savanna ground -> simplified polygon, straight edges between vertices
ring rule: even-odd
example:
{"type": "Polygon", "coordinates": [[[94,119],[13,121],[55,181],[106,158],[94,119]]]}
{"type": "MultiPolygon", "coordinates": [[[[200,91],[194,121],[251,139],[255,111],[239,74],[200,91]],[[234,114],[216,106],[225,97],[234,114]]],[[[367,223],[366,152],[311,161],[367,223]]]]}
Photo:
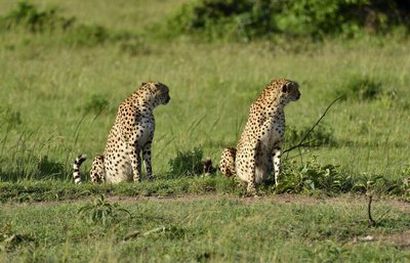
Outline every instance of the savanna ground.
{"type": "MultiPolygon", "coordinates": [[[[410,40],[406,37],[394,35],[353,38],[326,38],[320,41],[306,39],[244,42],[220,41],[203,41],[185,36],[161,37],[159,25],[186,1],[124,1],[37,0],[32,2],[39,11],[58,6],[57,11],[35,27],[17,21],[1,28],[0,37],[0,210],[0,261],[70,261],[120,262],[151,261],[263,261],[342,261],[388,261],[406,262],[410,260],[410,208],[409,203],[410,153],[410,40]],[[207,177],[196,175],[198,161],[208,156],[217,164],[222,147],[235,145],[246,119],[249,105],[268,81],[279,76],[300,82],[302,98],[287,107],[287,148],[296,144],[336,97],[344,95],[331,109],[309,138],[310,146],[295,150],[284,156],[286,166],[282,186],[275,188],[271,183],[260,187],[260,198],[244,198],[244,190],[234,181],[218,174],[207,177]],[[153,166],[157,179],[151,182],[110,185],[72,184],[71,163],[80,152],[90,157],[103,151],[106,137],[115,116],[118,104],[142,82],[151,79],[161,81],[170,87],[171,103],[156,110],[156,131],[153,148],[153,166]],[[369,227],[367,220],[367,195],[375,196],[372,213],[377,225],[369,227]],[[59,23],[71,24],[64,31],[59,23]]],[[[10,17],[18,7],[15,1],[0,1],[0,17],[10,17]]],[[[89,159],[83,166],[83,175],[90,167],[89,159]]]]}

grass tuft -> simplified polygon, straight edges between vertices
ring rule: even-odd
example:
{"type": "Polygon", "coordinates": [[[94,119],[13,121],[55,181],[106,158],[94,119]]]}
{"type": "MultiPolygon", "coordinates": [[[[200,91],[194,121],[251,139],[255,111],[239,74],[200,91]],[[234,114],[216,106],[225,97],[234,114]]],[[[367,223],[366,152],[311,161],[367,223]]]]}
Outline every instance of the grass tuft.
{"type": "MultiPolygon", "coordinates": [[[[305,139],[303,145],[308,147],[331,146],[335,146],[337,142],[334,136],[334,130],[328,125],[320,124],[313,129],[305,139]]],[[[291,126],[286,127],[285,140],[286,144],[289,146],[297,145],[303,139],[306,134],[312,127],[305,127],[298,129],[291,126]]]]}
{"type": "Polygon", "coordinates": [[[26,29],[32,33],[40,33],[46,31],[50,32],[56,30],[64,30],[68,29],[73,26],[75,19],[73,18],[66,18],[58,16],[58,12],[56,8],[52,8],[42,11],[38,10],[36,6],[25,1],[20,1],[17,5],[16,9],[13,10],[5,16],[1,18],[0,23],[0,27],[4,30],[9,31],[14,30],[20,27],[26,29]]]}
{"type": "Polygon", "coordinates": [[[68,46],[92,47],[104,44],[108,42],[113,42],[124,41],[132,39],[137,39],[136,35],[129,32],[112,32],[103,26],[95,24],[84,24],[77,22],[76,17],[71,17],[67,18],[61,15],[59,10],[56,8],[51,8],[44,10],[40,10],[34,5],[23,1],[18,4],[16,8],[4,16],[0,18],[0,33],[13,32],[13,31],[24,30],[34,34],[47,34],[51,35],[52,41],[50,43],[56,42],[68,46]]]}
{"type": "Polygon", "coordinates": [[[126,209],[122,208],[118,203],[111,203],[105,200],[105,195],[101,195],[96,198],[91,202],[84,205],[78,210],[78,214],[87,220],[88,223],[93,224],[101,224],[105,226],[117,223],[124,219],[124,216],[131,217],[131,213],[126,209]]]}
{"type": "Polygon", "coordinates": [[[183,152],[179,151],[177,152],[177,156],[169,161],[169,169],[167,173],[167,178],[175,178],[187,176],[194,176],[199,175],[203,173],[203,162],[202,164],[203,152],[199,147],[196,147],[192,150],[183,152]]]}
{"type": "Polygon", "coordinates": [[[11,252],[20,249],[20,248],[29,244],[35,241],[35,240],[32,235],[24,234],[20,234],[15,231],[12,227],[12,223],[5,223],[7,224],[3,224],[0,228],[0,252],[11,252]]]}
{"type": "Polygon", "coordinates": [[[20,125],[22,124],[21,112],[17,110],[15,110],[11,107],[10,106],[6,107],[1,107],[0,105],[0,119],[1,121],[0,128],[4,128],[7,130],[15,128],[20,125]]]}
{"type": "Polygon", "coordinates": [[[93,113],[97,115],[98,115],[109,108],[109,104],[110,106],[108,99],[104,96],[100,94],[94,94],[87,103],[83,107],[85,112],[88,113],[93,113]]]}
{"type": "Polygon", "coordinates": [[[63,164],[59,162],[55,161],[49,159],[47,155],[41,157],[37,164],[38,176],[35,176],[39,179],[51,179],[55,177],[61,177],[65,172],[65,168],[63,164]]]}
{"type": "Polygon", "coordinates": [[[335,91],[337,96],[344,96],[342,98],[357,101],[369,101],[374,100],[380,97],[383,93],[382,82],[368,76],[355,76],[348,78],[347,83],[341,88],[335,91]]]}

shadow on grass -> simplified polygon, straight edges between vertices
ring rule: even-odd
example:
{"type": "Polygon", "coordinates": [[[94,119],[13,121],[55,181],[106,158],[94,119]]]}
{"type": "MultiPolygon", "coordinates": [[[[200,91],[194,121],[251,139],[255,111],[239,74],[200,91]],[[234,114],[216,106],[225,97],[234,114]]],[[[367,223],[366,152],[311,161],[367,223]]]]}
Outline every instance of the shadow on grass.
{"type": "Polygon", "coordinates": [[[23,158],[19,158],[14,161],[14,165],[8,169],[0,168],[0,181],[7,182],[16,182],[20,180],[65,180],[71,175],[72,171],[62,163],[49,159],[47,155],[45,155],[38,159],[30,155],[28,156],[23,156],[23,158]]]}

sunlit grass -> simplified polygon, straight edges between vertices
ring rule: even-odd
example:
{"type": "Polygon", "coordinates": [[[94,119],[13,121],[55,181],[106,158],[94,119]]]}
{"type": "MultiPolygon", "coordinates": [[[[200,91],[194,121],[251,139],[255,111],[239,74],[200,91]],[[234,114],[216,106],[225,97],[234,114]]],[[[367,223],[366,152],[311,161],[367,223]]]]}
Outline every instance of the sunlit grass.
{"type": "Polygon", "coordinates": [[[55,204],[6,206],[1,208],[0,225],[10,225],[1,229],[0,246],[5,246],[8,251],[0,250],[1,257],[7,261],[61,261],[65,259],[71,261],[88,261],[93,260],[145,262],[150,261],[212,261],[283,262],[304,260],[313,261],[333,260],[354,262],[373,261],[393,261],[405,262],[410,256],[408,250],[399,248],[402,243],[389,243],[388,236],[408,230],[410,217],[391,203],[379,203],[373,211],[380,225],[378,228],[369,228],[365,216],[365,203],[360,200],[349,198],[326,200],[287,197],[291,203],[286,203],[286,200],[264,199],[255,202],[248,200],[225,197],[207,199],[188,198],[171,201],[163,200],[105,200],[106,206],[125,210],[131,215],[109,214],[112,220],[107,223],[86,220],[81,211],[90,204],[84,202],[55,204]],[[23,237],[11,243],[1,238],[14,235],[23,237]],[[378,239],[372,242],[362,241],[367,235],[378,239]]]}
{"type": "MultiPolygon", "coordinates": [[[[33,134],[26,144],[47,144],[47,155],[56,161],[64,163],[83,151],[90,156],[103,151],[107,133],[115,117],[117,105],[144,80],[157,79],[169,85],[171,98],[169,105],[159,107],[156,111],[157,127],[154,144],[154,173],[161,174],[167,170],[168,160],[175,157],[177,150],[188,150],[202,146],[205,155],[217,161],[222,147],[235,144],[245,120],[250,103],[269,80],[275,77],[286,77],[300,82],[302,95],[301,100],[287,107],[287,122],[291,127],[302,128],[313,124],[334,97],[332,90],[348,84],[352,73],[375,76],[382,80],[382,89],[386,91],[394,90],[398,95],[392,98],[381,98],[374,101],[343,101],[334,106],[323,122],[332,129],[339,147],[314,149],[310,151],[324,160],[347,167],[355,172],[380,171],[393,178],[405,166],[409,164],[405,153],[409,150],[406,134],[410,133],[408,125],[403,125],[409,121],[407,84],[409,80],[403,73],[409,66],[409,58],[406,53],[390,54],[397,47],[394,43],[362,50],[360,42],[355,49],[336,42],[319,46],[311,51],[312,55],[271,51],[264,43],[219,45],[190,43],[178,41],[171,43],[154,43],[148,45],[153,51],[146,55],[131,56],[120,51],[116,45],[100,46],[89,48],[69,49],[62,47],[23,46],[1,52],[0,75],[3,81],[2,104],[20,114],[22,122],[9,131],[2,127],[0,139],[7,137],[3,146],[4,151],[11,152],[23,133],[33,134]],[[100,114],[86,110],[96,96],[109,104],[100,114]],[[395,55],[395,62],[390,57],[395,55]]],[[[34,154],[41,156],[46,152],[41,150],[34,154]]]]}
{"type": "MultiPolygon", "coordinates": [[[[315,42],[305,40],[243,43],[205,42],[185,37],[174,39],[161,38],[154,24],[160,23],[186,0],[162,1],[82,1],[30,0],[39,9],[57,7],[57,17],[75,17],[76,25],[102,26],[110,36],[106,41],[76,44],[75,40],[85,36],[70,35],[62,30],[32,34],[21,25],[0,35],[0,262],[20,261],[169,262],[289,262],[302,261],[361,262],[368,261],[405,262],[409,260],[408,244],[389,241],[391,235],[408,233],[410,219],[404,203],[380,201],[377,197],[409,200],[410,114],[410,40],[396,37],[364,37],[353,40],[331,39],[315,42]],[[198,158],[210,157],[216,165],[225,146],[235,146],[247,117],[249,106],[270,79],[284,77],[300,82],[302,98],[285,109],[289,131],[285,149],[296,143],[321,115],[331,101],[340,94],[349,96],[330,109],[319,129],[311,137],[319,146],[293,151],[285,156],[282,184],[277,189],[271,182],[258,188],[261,198],[245,198],[245,188],[219,174],[208,177],[197,175],[198,158]],[[74,186],[71,175],[72,160],[81,152],[89,156],[82,169],[84,181],[93,156],[102,152],[119,103],[146,80],[158,80],[170,86],[171,103],[155,110],[156,130],[153,148],[153,168],[157,179],[152,182],[93,185],[89,183],[74,186]],[[374,193],[373,217],[378,223],[375,228],[368,228],[365,197],[353,193],[374,193]],[[327,198],[349,192],[351,197],[327,198]],[[183,160],[192,160],[192,167],[184,167],[183,160]],[[107,195],[93,203],[88,200],[101,195],[107,195]],[[361,242],[368,236],[375,238],[374,242],[361,242]],[[122,208],[131,214],[117,216],[122,208]],[[104,223],[97,221],[105,217],[110,219],[104,223]],[[306,198],[309,194],[323,199],[306,198]],[[301,194],[289,197],[286,192],[301,194]]],[[[15,1],[2,1],[0,5],[0,17],[17,7],[15,1]]]]}

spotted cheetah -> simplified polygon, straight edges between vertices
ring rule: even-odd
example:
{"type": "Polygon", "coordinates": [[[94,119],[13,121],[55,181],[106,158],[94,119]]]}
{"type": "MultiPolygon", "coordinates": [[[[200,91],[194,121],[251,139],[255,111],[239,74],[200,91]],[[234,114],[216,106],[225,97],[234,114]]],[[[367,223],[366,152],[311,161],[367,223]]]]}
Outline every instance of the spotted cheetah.
{"type": "Polygon", "coordinates": [[[243,132],[241,136],[235,154],[235,149],[228,148],[223,151],[220,163],[220,169],[223,174],[230,175],[234,172],[243,181],[247,184],[247,193],[256,193],[256,186],[265,180],[273,168],[274,174],[275,184],[278,185],[278,178],[280,171],[280,161],[281,147],[284,139],[285,123],[284,107],[291,101],[297,101],[300,97],[299,86],[296,82],[285,79],[277,79],[270,82],[264,89],[261,94],[251,106],[249,116],[243,132]]]}
{"type": "MultiPolygon", "coordinates": [[[[114,183],[133,180],[137,182],[141,180],[141,152],[144,161],[148,179],[152,177],[151,150],[155,127],[155,121],[153,113],[154,108],[161,104],[166,104],[170,101],[169,88],[165,85],[159,82],[151,82],[143,82],[139,89],[138,89],[120,104],[116,118],[108,137],[104,153],[95,157],[93,161],[90,176],[92,182],[95,183],[105,182],[114,183]]],[[[81,183],[80,168],[81,164],[85,161],[85,155],[80,155],[75,160],[73,166],[74,170],[73,175],[75,183],[81,183]]]]}

